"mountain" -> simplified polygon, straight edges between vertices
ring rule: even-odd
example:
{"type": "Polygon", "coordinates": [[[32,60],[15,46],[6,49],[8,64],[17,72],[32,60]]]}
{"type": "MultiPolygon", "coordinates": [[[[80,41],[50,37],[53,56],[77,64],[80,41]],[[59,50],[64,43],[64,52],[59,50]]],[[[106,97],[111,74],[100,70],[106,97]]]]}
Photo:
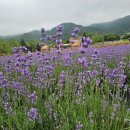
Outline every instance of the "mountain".
{"type": "Polygon", "coordinates": [[[26,41],[31,41],[33,39],[39,40],[40,38],[40,31],[36,30],[32,31],[27,33],[25,33],[18,35],[14,35],[4,36],[0,36],[0,39],[8,40],[11,39],[15,39],[16,41],[20,41],[22,38],[26,41]]]}
{"type": "Polygon", "coordinates": [[[91,31],[95,31],[101,33],[115,33],[122,34],[130,32],[130,15],[127,16],[122,18],[121,18],[108,22],[101,23],[93,24],[85,28],[89,31],[90,30],[91,31]]]}
{"type": "MultiPolygon", "coordinates": [[[[74,27],[79,27],[81,31],[80,32],[80,36],[84,31],[85,33],[85,27],[83,26],[72,23],[61,23],[64,25],[63,35],[62,39],[64,39],[62,40],[69,39],[71,36],[72,31],[73,33],[74,27]]],[[[50,29],[52,30],[47,31],[47,35],[48,33],[50,35],[55,33],[56,31],[56,29],[54,28],[50,29]]]]}
{"type": "MultiPolygon", "coordinates": [[[[84,26],[75,24],[70,22],[71,23],[62,23],[64,26],[63,36],[63,40],[65,40],[69,38],[70,36],[71,38],[71,32],[73,31],[74,27],[79,27],[81,31],[80,34],[81,36],[83,33],[84,32],[97,32],[102,34],[111,33],[115,33],[122,34],[130,32],[130,15],[127,16],[122,18],[121,18],[108,22],[92,24],[88,26],[84,26]]],[[[40,32],[39,30],[35,30],[27,33],[26,33],[18,35],[4,36],[0,36],[0,39],[6,39],[4,40],[14,39],[18,41],[20,41],[22,37],[25,41],[29,41],[33,39],[39,40],[40,36],[40,32]]],[[[52,29],[47,31],[47,34],[50,35],[54,34],[56,30],[55,27],[53,28],[52,29]]]]}

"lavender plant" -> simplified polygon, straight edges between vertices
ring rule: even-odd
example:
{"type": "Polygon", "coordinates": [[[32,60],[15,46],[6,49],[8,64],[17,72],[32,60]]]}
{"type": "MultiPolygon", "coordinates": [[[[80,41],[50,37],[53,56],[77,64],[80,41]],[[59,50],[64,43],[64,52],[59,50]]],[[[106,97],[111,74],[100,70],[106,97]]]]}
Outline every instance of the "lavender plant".
{"type": "MultiPolygon", "coordinates": [[[[2,130],[6,129],[11,130],[73,130],[128,130],[130,129],[130,70],[130,45],[113,46],[105,48],[88,48],[88,45],[93,41],[88,37],[84,37],[82,43],[82,49],[80,52],[77,50],[73,51],[63,51],[59,45],[62,43],[61,38],[63,27],[61,25],[56,28],[57,32],[56,31],[55,39],[58,45],[58,49],[49,53],[36,52],[34,53],[29,52],[25,53],[27,48],[23,47],[13,48],[14,55],[10,56],[0,57],[0,129],[2,130]]],[[[46,40],[45,30],[42,28],[42,41],[46,40]]],[[[79,29],[75,28],[73,33],[78,34],[79,33],[79,29]]]]}

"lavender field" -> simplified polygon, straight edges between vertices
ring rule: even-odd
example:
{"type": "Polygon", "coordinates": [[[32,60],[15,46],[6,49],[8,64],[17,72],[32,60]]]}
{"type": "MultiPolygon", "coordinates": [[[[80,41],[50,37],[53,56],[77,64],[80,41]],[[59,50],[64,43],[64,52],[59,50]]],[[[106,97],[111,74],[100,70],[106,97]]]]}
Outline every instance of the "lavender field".
{"type": "Polygon", "coordinates": [[[53,52],[46,54],[38,52],[34,54],[30,53],[22,56],[22,50],[12,56],[8,57],[2,57],[0,63],[0,106],[1,114],[0,123],[1,129],[17,129],[21,130],[30,129],[30,130],[34,129],[41,130],[43,129],[48,130],[55,129],[64,130],[62,129],[69,130],[74,129],[78,130],[82,129],[97,130],[118,130],[129,129],[130,125],[130,86],[129,88],[130,82],[130,69],[129,71],[130,63],[129,58],[130,45],[125,45],[123,46],[101,48],[97,50],[93,48],[89,49],[90,48],[86,49],[86,53],[81,54],[77,51],[62,53],[53,52]]]}
{"type": "MultiPolygon", "coordinates": [[[[82,43],[82,48],[75,50],[64,51],[58,46],[57,50],[48,53],[36,52],[35,53],[27,52],[25,47],[18,47],[13,49],[14,54],[9,56],[0,57],[0,129],[3,130],[129,130],[130,128],[130,45],[112,46],[104,48],[89,48],[89,44],[92,42],[90,38],[84,36],[82,43]]],[[[58,35],[61,35],[61,30],[59,30],[58,35]]],[[[58,38],[57,43],[62,42],[58,38]]],[[[78,29],[74,32],[78,34],[78,29]]],[[[41,40],[44,40],[43,36],[41,40]]]]}

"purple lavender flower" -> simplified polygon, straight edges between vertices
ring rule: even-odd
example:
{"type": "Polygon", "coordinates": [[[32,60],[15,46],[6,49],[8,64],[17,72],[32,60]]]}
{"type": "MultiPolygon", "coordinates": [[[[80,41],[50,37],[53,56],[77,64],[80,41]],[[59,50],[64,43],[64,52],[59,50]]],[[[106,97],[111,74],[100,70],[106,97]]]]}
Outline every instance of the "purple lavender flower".
{"type": "Polygon", "coordinates": [[[79,32],[80,32],[80,29],[77,27],[75,27],[73,31],[73,33],[71,33],[72,37],[77,37],[79,32]]]}
{"type": "Polygon", "coordinates": [[[76,125],[76,130],[81,130],[83,126],[84,125],[80,123],[82,122],[78,122],[77,127],[76,125]]]}
{"type": "Polygon", "coordinates": [[[77,27],[74,28],[74,33],[79,33],[80,31],[81,30],[77,27]]]}
{"type": "Polygon", "coordinates": [[[13,53],[18,53],[19,50],[18,47],[14,47],[13,49],[13,53]]]}
{"type": "Polygon", "coordinates": [[[38,119],[39,114],[38,113],[37,109],[32,107],[28,113],[28,116],[30,121],[34,121],[34,120],[38,119]]]}
{"type": "Polygon", "coordinates": [[[86,62],[86,58],[84,57],[80,58],[78,58],[78,62],[81,64],[85,64],[86,62]]]}
{"type": "Polygon", "coordinates": [[[79,34],[73,33],[71,33],[72,37],[77,37],[78,35],[79,34]]]}
{"type": "Polygon", "coordinates": [[[22,74],[25,76],[30,76],[30,72],[29,68],[26,68],[22,70],[22,74]]]}
{"type": "Polygon", "coordinates": [[[12,114],[12,107],[11,107],[9,102],[5,102],[4,105],[5,111],[6,109],[6,114],[12,114]]]}
{"type": "Polygon", "coordinates": [[[53,35],[52,36],[52,41],[56,42],[56,37],[57,39],[56,34],[55,34],[53,35]]]}
{"type": "Polygon", "coordinates": [[[44,28],[41,28],[41,34],[40,41],[45,42],[46,38],[46,33],[44,28]]]}
{"type": "Polygon", "coordinates": [[[93,112],[91,112],[93,111],[89,112],[88,117],[91,118],[93,117],[93,112]]]}
{"type": "Polygon", "coordinates": [[[0,89],[1,87],[4,88],[9,88],[10,87],[9,82],[3,75],[3,73],[0,74],[1,75],[0,78],[0,89]]]}
{"type": "Polygon", "coordinates": [[[81,54],[85,54],[86,53],[86,49],[82,47],[79,49],[79,51],[81,54]]]}
{"type": "Polygon", "coordinates": [[[63,43],[62,42],[62,39],[56,39],[56,43],[59,44],[63,43]]]}
{"type": "Polygon", "coordinates": [[[115,70],[114,68],[112,73],[115,78],[118,74],[117,73],[117,69],[115,67],[115,70]]]}
{"type": "Polygon", "coordinates": [[[41,34],[45,34],[45,29],[43,28],[41,28],[41,34]]]}
{"type": "Polygon", "coordinates": [[[62,36],[62,32],[56,32],[56,36],[58,37],[62,36]]]}
{"type": "Polygon", "coordinates": [[[64,26],[62,25],[58,25],[56,28],[57,33],[58,32],[62,32],[64,28],[64,26]]]}
{"type": "Polygon", "coordinates": [[[63,57],[64,63],[64,64],[66,67],[69,66],[69,62],[71,59],[70,54],[68,54],[63,57]]]}
{"type": "Polygon", "coordinates": [[[65,82],[65,74],[63,70],[59,76],[59,85],[62,85],[63,86],[65,82]]]}
{"type": "Polygon", "coordinates": [[[60,54],[62,54],[62,52],[60,48],[56,50],[55,49],[55,53],[60,54]]]}
{"type": "Polygon", "coordinates": [[[83,42],[82,45],[85,49],[86,48],[88,47],[88,43],[87,42],[83,42]]]}
{"type": "Polygon", "coordinates": [[[20,90],[20,86],[21,86],[19,82],[12,81],[14,89],[18,90],[19,88],[20,90]]]}
{"type": "Polygon", "coordinates": [[[99,54],[98,53],[98,50],[96,48],[94,51],[95,55],[99,54]]]}
{"type": "Polygon", "coordinates": [[[52,118],[54,111],[52,107],[52,105],[49,101],[48,104],[49,117],[52,118]]]}
{"type": "Polygon", "coordinates": [[[98,71],[97,70],[93,70],[92,73],[93,78],[94,77],[98,75],[98,71]]]}
{"type": "Polygon", "coordinates": [[[94,123],[93,118],[93,112],[91,112],[93,111],[89,112],[88,116],[90,124],[92,125],[94,123]]]}
{"type": "Polygon", "coordinates": [[[83,37],[82,40],[82,46],[85,48],[87,48],[90,43],[92,43],[92,39],[91,41],[90,37],[83,37]]]}
{"type": "Polygon", "coordinates": [[[32,94],[28,95],[28,100],[30,101],[34,104],[38,103],[37,102],[37,98],[38,98],[36,94],[36,92],[35,90],[32,94]]]}
{"type": "Polygon", "coordinates": [[[0,79],[3,78],[3,72],[0,72],[0,79]]]}
{"type": "Polygon", "coordinates": [[[50,35],[48,35],[47,38],[47,40],[51,41],[52,40],[52,36],[50,35]]]}
{"type": "Polygon", "coordinates": [[[70,40],[70,42],[72,45],[75,41],[74,40],[70,40]]]}
{"type": "Polygon", "coordinates": [[[27,50],[28,49],[24,46],[21,47],[22,52],[26,52],[27,50]]]}
{"type": "Polygon", "coordinates": [[[77,96],[81,96],[82,94],[82,85],[80,85],[77,92],[77,96]]]}

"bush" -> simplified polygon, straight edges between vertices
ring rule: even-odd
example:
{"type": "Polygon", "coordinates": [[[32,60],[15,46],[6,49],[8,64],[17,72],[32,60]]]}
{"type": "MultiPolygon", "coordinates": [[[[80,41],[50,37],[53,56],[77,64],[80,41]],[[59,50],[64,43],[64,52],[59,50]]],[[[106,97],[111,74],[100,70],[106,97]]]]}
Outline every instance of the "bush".
{"type": "Polygon", "coordinates": [[[100,34],[97,33],[92,36],[93,43],[104,42],[104,36],[100,34]]]}
{"type": "Polygon", "coordinates": [[[120,40],[120,35],[116,34],[106,34],[108,35],[104,35],[104,41],[115,41],[120,40]]]}

